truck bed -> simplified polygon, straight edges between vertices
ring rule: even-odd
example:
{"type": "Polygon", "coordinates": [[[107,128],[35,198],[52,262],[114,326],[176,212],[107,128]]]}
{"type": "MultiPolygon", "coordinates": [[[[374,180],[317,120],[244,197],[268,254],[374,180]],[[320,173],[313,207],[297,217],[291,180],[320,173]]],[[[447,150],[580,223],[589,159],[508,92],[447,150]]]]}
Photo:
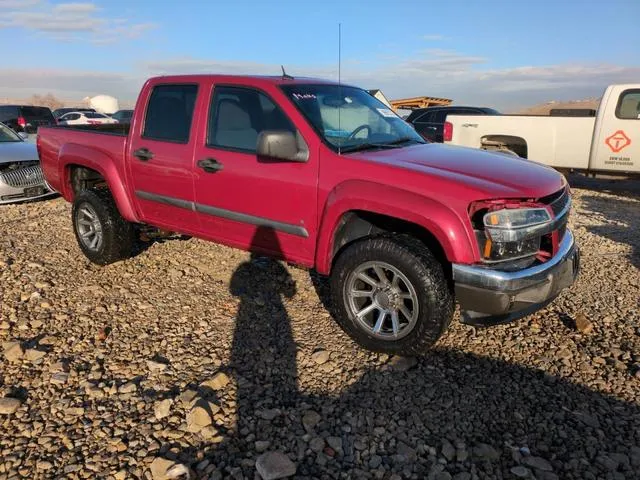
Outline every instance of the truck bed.
{"type": "Polygon", "coordinates": [[[83,158],[103,158],[109,161],[99,162],[94,168],[99,171],[106,166],[114,166],[119,170],[120,178],[126,178],[124,164],[124,156],[128,138],[129,124],[109,124],[107,125],[87,125],[43,127],[39,129],[37,142],[40,161],[43,172],[52,188],[65,196],[67,190],[63,184],[63,169],[59,168],[60,160],[60,155],[66,155],[73,161],[74,155],[83,158]]]}

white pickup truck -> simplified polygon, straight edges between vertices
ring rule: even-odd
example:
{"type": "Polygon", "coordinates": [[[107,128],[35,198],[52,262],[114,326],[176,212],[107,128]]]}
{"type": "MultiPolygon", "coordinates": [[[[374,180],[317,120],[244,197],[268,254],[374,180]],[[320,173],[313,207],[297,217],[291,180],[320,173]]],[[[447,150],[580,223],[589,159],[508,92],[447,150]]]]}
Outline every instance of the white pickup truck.
{"type": "Polygon", "coordinates": [[[595,117],[516,115],[481,116],[459,115],[448,115],[444,128],[444,143],[503,152],[534,160],[562,170],[574,170],[590,172],[626,173],[640,173],[640,84],[612,85],[606,88],[595,117]]]}

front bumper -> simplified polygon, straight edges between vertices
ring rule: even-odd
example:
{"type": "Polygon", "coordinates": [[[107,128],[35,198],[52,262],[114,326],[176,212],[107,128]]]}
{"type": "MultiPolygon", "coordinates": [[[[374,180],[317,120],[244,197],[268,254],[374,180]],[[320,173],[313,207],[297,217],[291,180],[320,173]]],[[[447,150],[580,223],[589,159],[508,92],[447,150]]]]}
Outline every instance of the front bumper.
{"type": "Polygon", "coordinates": [[[551,259],[544,263],[518,271],[512,272],[499,271],[484,267],[456,264],[452,265],[456,296],[461,308],[464,324],[489,325],[509,322],[530,314],[546,306],[565,288],[573,284],[578,275],[580,267],[580,254],[571,232],[567,230],[560,245],[558,253],[551,259]]]}

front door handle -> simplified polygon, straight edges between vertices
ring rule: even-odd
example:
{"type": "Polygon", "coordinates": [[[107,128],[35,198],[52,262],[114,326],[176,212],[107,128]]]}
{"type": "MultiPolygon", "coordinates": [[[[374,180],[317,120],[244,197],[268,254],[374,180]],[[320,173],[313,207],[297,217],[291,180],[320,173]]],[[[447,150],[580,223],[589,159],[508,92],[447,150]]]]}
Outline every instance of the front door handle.
{"type": "Polygon", "coordinates": [[[148,149],[143,147],[138,149],[133,152],[133,155],[142,161],[147,161],[151,160],[154,156],[154,154],[149,150],[148,149]]]}
{"type": "Polygon", "coordinates": [[[197,166],[201,168],[208,173],[214,173],[219,171],[223,169],[223,165],[215,159],[211,158],[206,158],[198,161],[197,166]]]}

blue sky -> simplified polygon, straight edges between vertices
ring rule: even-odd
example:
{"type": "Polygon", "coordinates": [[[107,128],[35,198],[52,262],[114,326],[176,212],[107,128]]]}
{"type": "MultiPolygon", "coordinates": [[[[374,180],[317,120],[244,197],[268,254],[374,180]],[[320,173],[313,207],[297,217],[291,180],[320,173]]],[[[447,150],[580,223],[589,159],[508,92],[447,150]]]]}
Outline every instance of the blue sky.
{"type": "Polygon", "coordinates": [[[599,95],[607,83],[640,81],[640,54],[637,49],[640,26],[640,0],[585,0],[491,1],[329,0],[325,1],[187,0],[172,2],[158,0],[77,2],[44,0],[0,0],[0,41],[13,47],[0,68],[0,97],[23,97],[30,94],[51,92],[65,99],[78,99],[90,94],[107,93],[133,100],[144,78],[155,74],[189,72],[276,73],[283,63],[290,74],[336,77],[337,68],[338,23],[342,23],[342,69],[344,80],[369,88],[381,88],[391,98],[420,95],[450,97],[459,102],[510,108],[549,100],[577,99],[599,95]]]}

